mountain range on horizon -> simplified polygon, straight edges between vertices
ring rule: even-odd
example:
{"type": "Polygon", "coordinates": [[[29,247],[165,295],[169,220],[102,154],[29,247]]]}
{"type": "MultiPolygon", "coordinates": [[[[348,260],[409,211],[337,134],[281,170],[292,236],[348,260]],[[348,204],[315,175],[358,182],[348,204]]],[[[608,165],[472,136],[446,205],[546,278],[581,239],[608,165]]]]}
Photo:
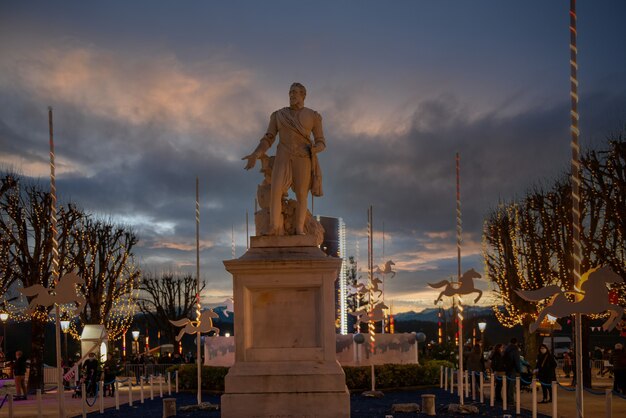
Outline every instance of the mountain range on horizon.
{"type": "MultiPolygon", "coordinates": [[[[399,322],[417,321],[428,322],[437,322],[439,310],[438,308],[427,308],[419,312],[412,311],[402,312],[394,315],[394,321],[399,322]]],[[[484,317],[493,315],[493,307],[489,306],[464,306],[465,318],[476,317],[484,317]]],[[[444,311],[448,318],[452,315],[452,308],[444,309],[444,311]]]]}

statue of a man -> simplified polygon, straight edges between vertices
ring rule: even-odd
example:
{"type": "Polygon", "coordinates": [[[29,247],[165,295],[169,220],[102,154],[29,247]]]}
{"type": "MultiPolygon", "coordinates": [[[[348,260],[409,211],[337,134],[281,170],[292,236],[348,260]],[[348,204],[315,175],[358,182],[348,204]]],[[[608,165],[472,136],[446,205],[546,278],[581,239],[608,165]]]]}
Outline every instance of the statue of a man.
{"type": "Polygon", "coordinates": [[[301,83],[293,83],[290,88],[289,95],[290,106],[283,108],[272,113],[267,131],[252,154],[242,158],[247,161],[246,170],[253,168],[256,162],[272,145],[278,133],[279,137],[271,180],[270,205],[270,235],[284,235],[283,219],[281,213],[283,197],[291,186],[296,196],[297,206],[295,220],[295,233],[301,235],[305,234],[304,226],[307,209],[307,201],[309,189],[314,196],[322,196],[321,181],[321,174],[316,154],[325,149],[325,141],[323,133],[321,115],[314,110],[304,107],[304,100],[306,96],[306,89],[301,83]],[[310,140],[313,133],[313,141],[310,140]]]}

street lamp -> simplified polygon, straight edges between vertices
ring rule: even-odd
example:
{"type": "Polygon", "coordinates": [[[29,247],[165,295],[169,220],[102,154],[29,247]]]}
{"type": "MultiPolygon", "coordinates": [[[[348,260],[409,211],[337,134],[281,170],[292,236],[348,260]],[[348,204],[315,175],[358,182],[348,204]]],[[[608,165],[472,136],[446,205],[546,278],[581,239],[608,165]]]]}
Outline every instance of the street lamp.
{"type": "Polygon", "coordinates": [[[481,342],[483,346],[483,351],[485,347],[484,336],[484,332],[486,328],[487,323],[483,321],[478,323],[478,327],[481,334],[481,342]]]}
{"type": "Polygon", "coordinates": [[[132,336],[134,340],[136,348],[136,354],[139,354],[139,345],[138,341],[140,333],[141,332],[137,330],[133,330],[132,332],[132,336]]]}
{"type": "Polygon", "coordinates": [[[6,312],[4,311],[0,313],[0,321],[2,321],[3,325],[3,351],[6,359],[6,334],[7,336],[6,328],[6,324],[10,315],[6,312]]]}
{"type": "Polygon", "coordinates": [[[68,362],[68,353],[67,355],[68,349],[68,344],[67,335],[69,331],[70,322],[68,319],[64,319],[60,321],[60,323],[61,329],[64,334],[65,349],[64,358],[65,356],[65,361],[68,362]]]}

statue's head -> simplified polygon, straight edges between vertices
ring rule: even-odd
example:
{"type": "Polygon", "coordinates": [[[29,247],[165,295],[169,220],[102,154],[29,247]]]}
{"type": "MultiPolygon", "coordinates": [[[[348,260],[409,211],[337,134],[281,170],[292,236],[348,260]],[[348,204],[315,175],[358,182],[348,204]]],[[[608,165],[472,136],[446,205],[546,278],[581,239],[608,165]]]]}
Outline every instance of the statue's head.
{"type": "Polygon", "coordinates": [[[304,104],[304,100],[306,96],[306,88],[302,84],[298,82],[294,82],[290,87],[289,94],[290,102],[290,106],[298,105],[303,106],[304,104]]]}

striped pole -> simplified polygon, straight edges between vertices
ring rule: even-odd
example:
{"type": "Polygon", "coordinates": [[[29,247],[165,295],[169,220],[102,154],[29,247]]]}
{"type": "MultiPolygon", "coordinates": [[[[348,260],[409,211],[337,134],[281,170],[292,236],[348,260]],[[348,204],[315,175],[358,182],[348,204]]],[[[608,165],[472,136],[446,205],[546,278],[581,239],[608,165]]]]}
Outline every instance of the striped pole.
{"type": "MultiPolygon", "coordinates": [[[[460,188],[460,156],[458,152],[456,154],[456,220],[457,242],[457,275],[458,282],[460,282],[461,276],[461,236],[462,232],[461,211],[460,188]]],[[[458,301],[457,318],[458,316],[458,332],[459,336],[458,340],[459,348],[459,370],[463,371],[463,309],[461,296],[457,294],[456,297],[458,301]]],[[[459,386],[460,404],[464,405],[463,392],[463,379],[459,379],[459,386]]]]}
{"type": "Polygon", "coordinates": [[[373,207],[370,205],[368,212],[368,275],[369,282],[368,287],[369,293],[368,297],[369,307],[369,315],[368,328],[370,339],[370,348],[371,378],[371,391],[375,392],[375,372],[373,358],[375,351],[375,324],[373,320],[374,301],[373,284],[373,207]]]}
{"type": "MultiPolygon", "coordinates": [[[[581,229],[580,210],[580,160],[578,100],[577,59],[576,0],[570,0],[570,24],[569,28],[570,34],[570,80],[571,116],[571,149],[572,153],[571,168],[572,202],[573,248],[572,258],[574,279],[576,286],[580,285],[582,253],[580,238],[581,229]]],[[[576,402],[577,416],[582,418],[584,415],[583,392],[582,326],[582,314],[575,314],[576,381],[576,402]]]]}
{"type": "MultiPolygon", "coordinates": [[[[196,298],[196,325],[199,326],[201,314],[200,295],[200,269],[199,246],[199,230],[200,216],[199,193],[199,180],[196,176],[196,268],[196,285],[197,289],[196,298]]],[[[197,402],[199,406],[202,403],[201,396],[201,333],[196,333],[197,358],[197,402]]]]}
{"type": "MultiPolygon", "coordinates": [[[[57,203],[56,188],[55,165],[54,139],[53,134],[53,118],[52,107],[48,107],[49,124],[50,168],[50,187],[51,203],[50,218],[52,241],[52,277],[55,290],[59,280],[59,259],[57,235],[58,235],[57,226],[57,203]]],[[[62,369],[61,348],[60,315],[60,308],[58,304],[55,304],[55,328],[57,375],[58,414],[60,418],[65,418],[65,412],[62,369]]]]}

